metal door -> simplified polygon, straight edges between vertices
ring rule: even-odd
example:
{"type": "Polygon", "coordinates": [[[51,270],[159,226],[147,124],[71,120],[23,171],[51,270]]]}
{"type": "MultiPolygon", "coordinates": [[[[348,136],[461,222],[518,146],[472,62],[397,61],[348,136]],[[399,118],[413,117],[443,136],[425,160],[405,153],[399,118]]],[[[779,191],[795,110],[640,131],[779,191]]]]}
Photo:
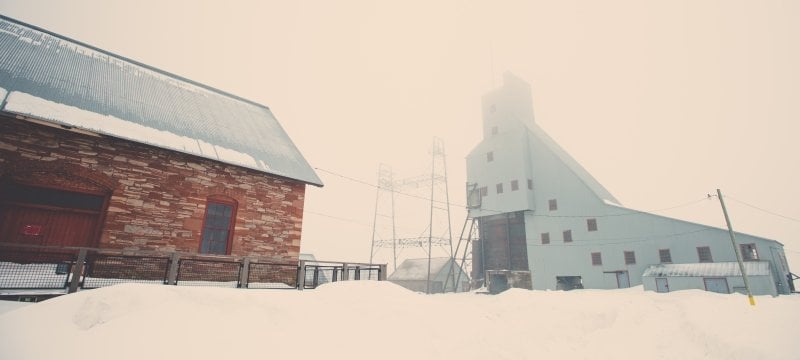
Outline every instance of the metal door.
{"type": "Polygon", "coordinates": [[[630,283],[629,276],[627,271],[619,271],[621,272],[617,272],[617,277],[618,287],[621,288],[628,288],[630,287],[630,283]]]}
{"type": "Polygon", "coordinates": [[[707,291],[726,294],[730,293],[727,281],[725,278],[704,278],[705,287],[707,291]]]}
{"type": "Polygon", "coordinates": [[[669,287],[667,278],[655,278],[656,287],[656,291],[660,293],[664,293],[669,292],[669,287]]]}

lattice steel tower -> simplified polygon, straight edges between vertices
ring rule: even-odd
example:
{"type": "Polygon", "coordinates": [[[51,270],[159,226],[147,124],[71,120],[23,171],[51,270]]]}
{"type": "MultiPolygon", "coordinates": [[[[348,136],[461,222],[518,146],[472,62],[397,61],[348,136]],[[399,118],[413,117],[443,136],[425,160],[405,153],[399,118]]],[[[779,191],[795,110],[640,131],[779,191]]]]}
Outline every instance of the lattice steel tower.
{"type": "Polygon", "coordinates": [[[430,151],[431,157],[430,174],[396,180],[390,166],[381,163],[378,172],[378,183],[374,216],[370,260],[371,264],[379,248],[392,248],[392,269],[395,271],[403,249],[421,249],[428,257],[428,291],[430,291],[430,260],[435,253],[452,258],[453,254],[449,194],[448,190],[445,147],[441,139],[435,137],[430,151]],[[424,231],[413,234],[404,234],[399,230],[403,228],[408,229],[415,220],[420,220],[419,215],[423,213],[420,200],[425,200],[428,215],[424,231]],[[415,200],[418,205],[400,204],[399,198],[415,200]],[[408,218],[397,214],[402,210],[410,211],[408,218]],[[398,221],[402,227],[397,227],[398,221]]]}

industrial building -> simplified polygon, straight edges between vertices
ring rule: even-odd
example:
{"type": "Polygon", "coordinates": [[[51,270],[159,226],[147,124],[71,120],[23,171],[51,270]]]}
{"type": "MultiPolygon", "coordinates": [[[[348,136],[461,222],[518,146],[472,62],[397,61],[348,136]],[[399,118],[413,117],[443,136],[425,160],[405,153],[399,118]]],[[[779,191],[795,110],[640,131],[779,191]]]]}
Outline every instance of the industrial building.
{"type": "MultiPolygon", "coordinates": [[[[657,283],[663,291],[697,288],[726,293],[742,291],[741,274],[730,266],[738,261],[727,230],[680,220],[626,208],[535,123],[530,85],[511,74],[505,74],[503,86],[483,96],[483,140],[466,156],[469,216],[478,220],[480,233],[472,248],[473,269],[472,276],[480,285],[489,270],[530,271],[533,289],[613,289],[641,285],[646,280],[645,288],[655,290],[657,283]]],[[[792,279],[782,244],[778,241],[736,232],[736,238],[743,258],[755,277],[754,294],[787,294],[793,290],[792,279]]]]}

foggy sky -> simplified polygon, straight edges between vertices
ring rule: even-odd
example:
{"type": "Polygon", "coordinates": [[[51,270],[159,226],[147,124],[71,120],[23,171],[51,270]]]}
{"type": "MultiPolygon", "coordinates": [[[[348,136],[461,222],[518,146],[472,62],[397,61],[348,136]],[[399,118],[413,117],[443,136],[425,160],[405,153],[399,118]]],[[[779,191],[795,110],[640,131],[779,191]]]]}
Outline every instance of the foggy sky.
{"type": "MultiPolygon", "coordinates": [[[[532,84],[536,122],[625,205],[641,210],[662,209],[700,199],[719,188],[731,198],[799,220],[800,130],[800,2],[775,0],[744,2],[722,1],[442,1],[312,1],[306,2],[262,1],[69,1],[1,0],[0,13],[269,106],[312,166],[375,184],[379,162],[391,164],[402,178],[430,172],[428,149],[434,135],[445,140],[451,203],[464,204],[465,156],[481,139],[481,95],[500,85],[503,71],[510,71],[532,84]]],[[[325,188],[308,187],[302,249],[324,259],[367,261],[375,199],[375,188],[320,171],[325,188]]],[[[800,222],[769,214],[730,200],[728,204],[735,230],[784,242],[789,259],[800,255],[800,222]]],[[[657,213],[724,228],[718,201],[712,200],[657,213]]],[[[466,212],[456,205],[451,210],[455,237],[466,212]]],[[[419,211],[429,210],[423,200],[419,211]]]]}

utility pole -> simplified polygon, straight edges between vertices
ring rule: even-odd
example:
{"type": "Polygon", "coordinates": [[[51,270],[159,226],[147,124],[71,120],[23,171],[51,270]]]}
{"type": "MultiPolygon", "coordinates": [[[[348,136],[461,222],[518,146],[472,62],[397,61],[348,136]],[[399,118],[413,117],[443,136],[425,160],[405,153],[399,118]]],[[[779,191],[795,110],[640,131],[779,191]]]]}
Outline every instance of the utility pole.
{"type": "Polygon", "coordinates": [[[717,195],[721,205],[726,222],[730,237],[737,259],[744,282],[747,293],[749,300],[750,305],[755,306],[755,301],[751,292],[748,278],[745,269],[740,251],[735,240],[735,236],[727,210],[720,189],[717,189],[717,195]]]}

